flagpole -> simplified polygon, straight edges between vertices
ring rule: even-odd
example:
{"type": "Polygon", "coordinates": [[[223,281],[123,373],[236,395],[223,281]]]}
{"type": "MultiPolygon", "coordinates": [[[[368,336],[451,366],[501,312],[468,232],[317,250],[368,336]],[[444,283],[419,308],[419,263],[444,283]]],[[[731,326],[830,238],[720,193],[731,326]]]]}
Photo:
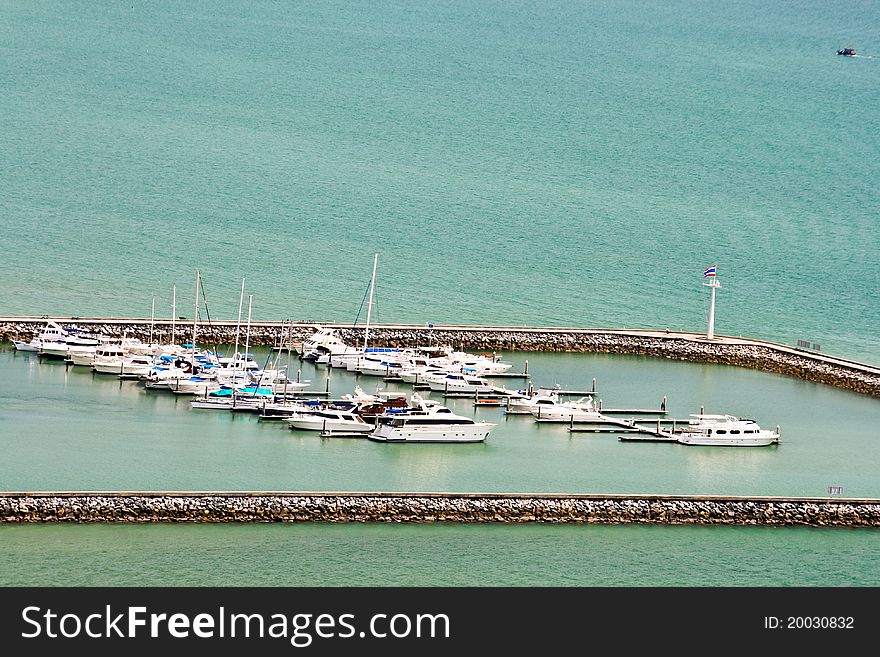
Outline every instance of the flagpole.
{"type": "Polygon", "coordinates": [[[173,284],[172,307],[171,334],[171,343],[172,345],[176,344],[175,339],[175,332],[176,310],[176,284],[173,284]]]}

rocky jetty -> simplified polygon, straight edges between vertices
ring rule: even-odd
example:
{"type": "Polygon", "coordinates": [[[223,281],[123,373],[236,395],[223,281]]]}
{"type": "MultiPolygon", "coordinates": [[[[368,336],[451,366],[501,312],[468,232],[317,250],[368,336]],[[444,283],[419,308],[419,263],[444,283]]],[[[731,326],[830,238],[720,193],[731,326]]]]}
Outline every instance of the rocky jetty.
{"type": "Polygon", "coordinates": [[[880,499],[863,499],[626,495],[480,494],[431,493],[156,493],[0,493],[0,523],[63,522],[83,523],[92,522],[366,522],[545,523],[664,524],[880,527],[880,499]]]}
{"type": "MultiPolygon", "coordinates": [[[[566,352],[630,354],[745,367],[830,385],[880,398],[880,368],[763,341],[724,337],[709,342],[697,334],[678,332],[592,329],[446,326],[441,327],[380,325],[371,327],[370,340],[374,346],[403,347],[448,344],[462,350],[489,352],[566,352]]],[[[256,322],[251,324],[250,345],[275,346],[302,341],[315,331],[315,323],[256,322]]],[[[148,321],[132,319],[102,319],[52,318],[65,325],[76,324],[82,328],[112,336],[131,336],[146,340],[152,330],[148,321]]],[[[23,318],[0,321],[0,340],[29,339],[45,326],[46,319],[23,318]]],[[[236,322],[216,322],[199,328],[201,340],[210,345],[231,344],[234,340],[236,322]]],[[[337,328],[340,338],[352,344],[358,344],[363,338],[363,328],[322,324],[337,328]]],[[[155,340],[171,341],[172,325],[168,320],[154,323],[152,333],[155,340]]],[[[182,320],[176,327],[178,341],[186,339],[188,327],[182,320]]]]}

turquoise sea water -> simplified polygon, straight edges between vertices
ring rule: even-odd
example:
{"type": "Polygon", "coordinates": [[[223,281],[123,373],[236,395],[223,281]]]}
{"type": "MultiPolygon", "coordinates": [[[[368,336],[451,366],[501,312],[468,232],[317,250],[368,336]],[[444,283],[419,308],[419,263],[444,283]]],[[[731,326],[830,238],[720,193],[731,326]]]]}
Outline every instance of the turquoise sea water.
{"type": "MultiPolygon", "coordinates": [[[[763,448],[720,448],[617,441],[618,434],[569,433],[567,424],[537,424],[531,416],[505,416],[501,408],[474,408],[470,398],[444,400],[455,412],[497,423],[486,443],[476,444],[387,444],[352,438],[321,439],[315,432],[290,431],[283,422],[260,421],[255,415],[190,409],[190,397],[146,390],[142,384],[18,353],[7,347],[0,351],[0,425],[9,429],[0,433],[0,490],[235,490],[640,493],[825,496],[830,485],[842,486],[847,497],[880,497],[880,404],[874,399],[838,389],[744,369],[623,356],[556,354],[504,354],[521,371],[525,355],[535,384],[560,384],[563,389],[589,390],[595,376],[603,408],[658,408],[665,395],[669,417],[684,418],[701,410],[753,417],[765,428],[782,427],[782,445],[763,448]]],[[[358,384],[371,393],[377,385],[409,395],[412,388],[333,369],[330,388],[336,397],[353,391],[358,384]]],[[[312,389],[325,390],[327,369],[293,362],[312,389]]]]}
{"type": "Polygon", "coordinates": [[[241,277],[248,279],[256,317],[354,321],[368,280],[372,254],[379,252],[378,320],[388,322],[704,328],[708,295],[700,283],[703,268],[717,263],[722,283],[716,320],[718,333],[819,343],[824,351],[879,362],[878,238],[880,59],[873,3],[662,2],[445,2],[180,3],[162,0],[145,4],[77,2],[3,2],[0,116],[1,230],[5,249],[0,264],[0,313],[149,316],[151,296],[168,316],[172,284],[191,289],[195,268],[202,270],[213,316],[235,317],[241,277]],[[865,56],[841,58],[835,50],[849,43],[865,56]]]}
{"type": "Polygon", "coordinates": [[[877,532],[869,530],[746,527],[414,525],[157,525],[18,526],[0,528],[0,585],[143,586],[749,586],[880,586],[877,532]]]}
{"type": "MultiPolygon", "coordinates": [[[[880,363],[878,271],[880,53],[874,3],[636,2],[258,2],[0,2],[0,122],[0,235],[0,314],[148,316],[154,294],[159,315],[169,315],[172,283],[178,286],[179,314],[190,316],[194,270],[201,269],[212,317],[235,318],[242,276],[254,298],[254,317],[355,321],[376,252],[380,254],[375,321],[703,329],[708,307],[701,271],[719,265],[717,332],[787,342],[805,338],[830,353],[880,363]],[[835,55],[843,45],[856,46],[858,59],[835,55]]],[[[0,349],[0,490],[218,488],[577,491],[824,495],[829,485],[842,485],[848,496],[879,496],[878,402],[851,393],[755,372],[636,358],[528,355],[536,382],[586,386],[597,377],[605,404],[655,406],[665,394],[675,415],[715,408],[783,426],[783,445],[765,450],[709,450],[672,445],[632,445],[502,417],[487,444],[447,449],[308,438],[240,416],[195,414],[181,400],[22,356],[0,349]]],[[[876,585],[876,532],[746,528],[351,526],[2,527],[0,584],[266,583],[806,585],[876,585]],[[408,559],[408,571],[391,573],[387,562],[362,560],[384,552],[408,559]],[[281,576],[270,572],[292,549],[300,556],[281,576]]],[[[338,377],[333,387],[350,393],[353,381],[338,377]]]]}

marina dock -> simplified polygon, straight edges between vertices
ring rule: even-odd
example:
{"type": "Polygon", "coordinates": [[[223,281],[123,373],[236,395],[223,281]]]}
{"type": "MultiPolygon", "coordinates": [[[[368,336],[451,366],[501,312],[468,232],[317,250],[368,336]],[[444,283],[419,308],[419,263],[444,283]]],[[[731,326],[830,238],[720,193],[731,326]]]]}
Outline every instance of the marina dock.
{"type": "Polygon", "coordinates": [[[665,415],[667,407],[667,397],[664,396],[658,409],[623,408],[608,408],[604,407],[601,398],[598,403],[598,412],[605,414],[645,415],[665,415]]]}
{"type": "Polygon", "coordinates": [[[638,436],[621,436],[620,440],[624,441],[661,442],[678,442],[678,438],[674,434],[677,423],[686,425],[688,420],[666,420],[656,419],[654,427],[638,423],[633,420],[620,419],[602,415],[601,423],[594,423],[592,427],[587,423],[579,424],[572,422],[569,427],[569,433],[619,433],[642,434],[638,436]],[[667,430],[663,428],[661,424],[671,424],[671,429],[667,430]]]}
{"type": "Polygon", "coordinates": [[[650,433],[646,434],[629,435],[622,435],[617,438],[621,442],[646,442],[669,443],[677,443],[678,441],[675,437],[650,433]]]}

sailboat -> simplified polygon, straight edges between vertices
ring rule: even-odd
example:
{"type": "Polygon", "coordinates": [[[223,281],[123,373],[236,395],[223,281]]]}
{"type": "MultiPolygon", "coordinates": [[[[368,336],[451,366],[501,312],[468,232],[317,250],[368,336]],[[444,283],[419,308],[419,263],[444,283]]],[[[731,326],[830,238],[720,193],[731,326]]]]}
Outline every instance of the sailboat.
{"type": "Polygon", "coordinates": [[[357,351],[352,351],[347,357],[343,357],[344,365],[348,371],[360,371],[362,365],[368,361],[372,363],[381,362],[386,358],[398,353],[399,349],[391,348],[385,348],[369,347],[369,336],[372,308],[374,304],[374,299],[378,254],[375,254],[369,290],[369,299],[362,348],[357,351]]]}
{"type": "Polygon", "coordinates": [[[335,330],[318,326],[313,334],[303,341],[300,352],[302,360],[312,360],[319,364],[327,364],[333,367],[351,369],[365,354],[375,351],[367,346],[371,319],[371,314],[374,301],[376,272],[379,254],[375,254],[369,289],[369,298],[363,346],[353,346],[346,343],[337,335],[335,330]]]}

